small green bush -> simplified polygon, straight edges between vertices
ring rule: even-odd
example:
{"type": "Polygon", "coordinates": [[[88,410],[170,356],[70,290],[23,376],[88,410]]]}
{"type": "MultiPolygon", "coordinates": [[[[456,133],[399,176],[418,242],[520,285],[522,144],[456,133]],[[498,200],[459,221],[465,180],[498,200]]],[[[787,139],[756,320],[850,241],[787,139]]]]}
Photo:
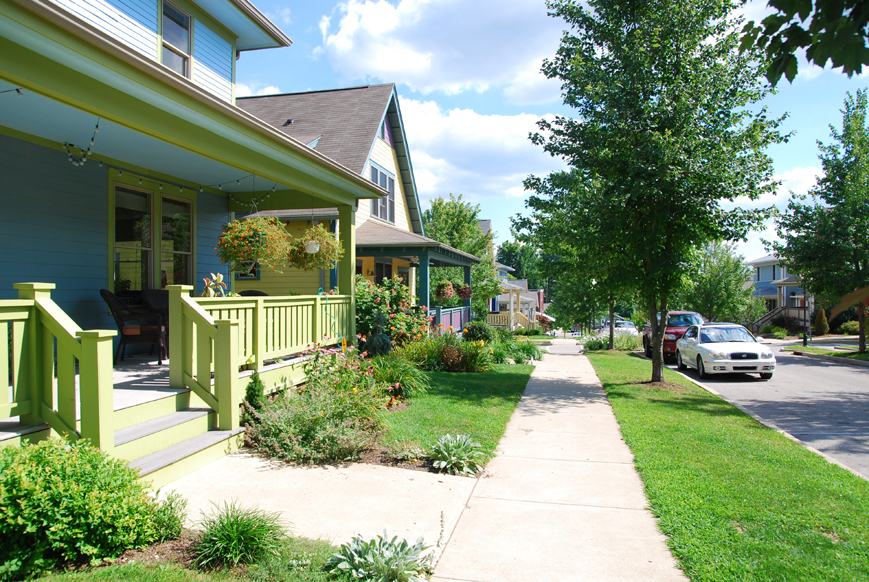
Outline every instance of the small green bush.
{"type": "Polygon", "coordinates": [[[260,411],[267,400],[264,393],[265,387],[257,371],[254,371],[251,375],[245,391],[245,400],[246,406],[243,407],[242,424],[246,424],[251,422],[255,422],[256,416],[252,413],[260,411]]]}
{"type": "Polygon", "coordinates": [[[773,333],[773,326],[769,324],[765,324],[762,328],[761,330],[761,334],[766,335],[764,334],[769,334],[773,333]]]}
{"type": "Polygon", "coordinates": [[[839,329],[839,334],[852,335],[858,335],[859,331],[859,321],[848,321],[841,325],[839,329]]]}
{"type": "Polygon", "coordinates": [[[517,336],[537,336],[542,335],[542,330],[538,328],[521,328],[514,330],[513,334],[517,336]]]}
{"type": "Polygon", "coordinates": [[[589,336],[583,343],[584,351],[595,351],[604,350],[608,349],[609,345],[608,337],[601,336],[589,336]]]}
{"type": "Polygon", "coordinates": [[[491,344],[490,345],[493,363],[500,364],[504,364],[511,356],[513,344],[511,343],[506,343],[498,341],[491,344]]]}
{"type": "Polygon", "coordinates": [[[433,556],[424,542],[423,538],[419,538],[413,546],[406,540],[398,541],[397,536],[390,539],[385,531],[383,535],[369,541],[364,541],[359,534],[348,543],[341,546],[338,552],[329,559],[326,567],[330,572],[347,574],[356,579],[378,582],[425,582],[431,573],[433,556]]]}
{"type": "Polygon", "coordinates": [[[463,341],[456,335],[450,332],[446,332],[441,335],[433,335],[423,339],[406,343],[395,351],[397,355],[410,361],[422,369],[432,371],[465,372],[475,373],[488,371],[492,361],[492,350],[482,341],[463,341]]]}
{"type": "Polygon", "coordinates": [[[225,502],[222,508],[215,504],[210,515],[203,515],[201,536],[195,548],[195,564],[201,568],[228,567],[253,563],[270,554],[275,554],[281,547],[286,535],[276,513],[269,513],[256,508],[243,508],[235,502],[230,504],[225,502]]]}
{"type": "Polygon", "coordinates": [[[379,383],[387,386],[390,395],[399,398],[407,398],[417,395],[426,393],[430,385],[428,375],[408,360],[396,354],[391,354],[387,356],[377,357],[370,360],[373,370],[374,379],[379,383]]]}
{"type": "Polygon", "coordinates": [[[433,466],[442,472],[453,474],[468,474],[472,475],[480,469],[484,461],[484,456],[480,449],[480,444],[473,441],[469,435],[452,435],[448,434],[439,438],[432,447],[429,457],[433,462],[433,466]]]}
{"type": "Polygon", "coordinates": [[[826,315],[825,311],[822,307],[818,312],[815,323],[815,329],[817,335],[826,335],[829,331],[829,326],[826,315]]]}
{"type": "Polygon", "coordinates": [[[787,330],[779,327],[773,327],[771,332],[774,338],[779,339],[785,339],[788,334],[787,330]]]}
{"type": "Polygon", "coordinates": [[[188,501],[178,493],[173,491],[167,494],[164,498],[156,503],[154,510],[155,541],[162,542],[179,538],[187,517],[187,509],[188,501]]]}
{"type": "Polygon", "coordinates": [[[475,321],[466,325],[463,330],[463,338],[467,341],[483,341],[488,344],[494,340],[495,336],[493,328],[485,322],[479,321],[475,321]]]}
{"type": "Polygon", "coordinates": [[[85,441],[70,442],[65,439],[51,438],[34,445],[0,447],[0,576],[0,580],[18,579],[50,570],[65,562],[96,564],[119,555],[128,549],[147,545],[155,539],[154,516],[154,502],[147,494],[147,486],[138,480],[138,473],[127,464],[100,451],[85,441]]]}
{"type": "Polygon", "coordinates": [[[542,353],[541,349],[536,345],[528,341],[519,341],[512,345],[511,350],[511,355],[517,363],[524,363],[532,359],[540,360],[542,353]]]}

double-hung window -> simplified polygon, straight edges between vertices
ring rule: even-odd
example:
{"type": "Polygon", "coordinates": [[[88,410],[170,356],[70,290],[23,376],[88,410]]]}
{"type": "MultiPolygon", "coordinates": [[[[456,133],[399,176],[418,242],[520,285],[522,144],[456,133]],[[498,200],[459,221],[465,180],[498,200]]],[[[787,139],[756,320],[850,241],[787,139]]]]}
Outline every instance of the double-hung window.
{"type": "Polygon", "coordinates": [[[115,189],[114,230],[114,281],[115,291],[137,291],[154,288],[165,288],[168,284],[193,284],[193,234],[192,223],[193,211],[191,202],[163,196],[157,196],[151,192],[118,185],[115,189]]]}
{"type": "Polygon", "coordinates": [[[179,9],[164,0],[163,5],[162,32],[162,63],[182,76],[190,77],[190,63],[191,41],[190,34],[191,30],[190,23],[190,17],[179,9]]]}
{"type": "Polygon", "coordinates": [[[388,195],[382,197],[378,200],[371,200],[371,215],[380,219],[391,223],[395,223],[395,176],[378,165],[371,163],[370,176],[372,181],[388,191],[388,195]]]}

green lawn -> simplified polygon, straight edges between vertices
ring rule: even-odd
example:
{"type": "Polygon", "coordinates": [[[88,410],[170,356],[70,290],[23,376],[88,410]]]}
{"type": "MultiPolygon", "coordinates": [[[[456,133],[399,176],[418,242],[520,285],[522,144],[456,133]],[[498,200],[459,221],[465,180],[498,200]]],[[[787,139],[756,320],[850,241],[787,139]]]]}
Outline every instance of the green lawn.
{"type": "Polygon", "coordinates": [[[430,372],[431,387],[427,394],[412,397],[409,408],[388,415],[390,427],[384,439],[385,445],[394,445],[400,442],[416,441],[420,447],[427,449],[443,434],[468,434],[481,444],[486,456],[492,455],[530,377],[533,367],[529,365],[495,364],[489,373],[458,373],[430,372]]]}
{"type": "Polygon", "coordinates": [[[833,356],[858,360],[869,361],[869,353],[865,353],[861,354],[856,352],[856,348],[846,348],[847,351],[829,349],[818,346],[788,346],[784,349],[788,351],[798,351],[815,354],[833,356]]]}
{"type": "Polygon", "coordinates": [[[652,507],[679,563],[692,581],[824,581],[869,580],[869,483],[831,463],[759,423],[726,402],[710,394],[668,369],[664,378],[674,386],[654,388],[643,383],[651,376],[651,362],[625,353],[597,352],[588,354],[606,390],[642,478],[652,507]]]}

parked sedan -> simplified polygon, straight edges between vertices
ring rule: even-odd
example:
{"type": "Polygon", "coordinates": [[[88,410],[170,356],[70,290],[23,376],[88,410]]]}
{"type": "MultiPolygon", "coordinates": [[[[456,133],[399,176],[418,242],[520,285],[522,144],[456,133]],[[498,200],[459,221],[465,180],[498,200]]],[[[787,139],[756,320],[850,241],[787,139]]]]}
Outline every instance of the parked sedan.
{"type": "Polygon", "coordinates": [[[638,337],[639,333],[634,323],[630,321],[617,321],[616,326],[614,332],[638,337]]]}
{"type": "Polygon", "coordinates": [[[696,368],[701,379],[716,373],[758,373],[761,379],[771,379],[777,362],[771,349],[761,343],[743,326],[731,323],[709,323],[690,326],[676,344],[676,360],[681,371],[691,367],[696,368]]]}

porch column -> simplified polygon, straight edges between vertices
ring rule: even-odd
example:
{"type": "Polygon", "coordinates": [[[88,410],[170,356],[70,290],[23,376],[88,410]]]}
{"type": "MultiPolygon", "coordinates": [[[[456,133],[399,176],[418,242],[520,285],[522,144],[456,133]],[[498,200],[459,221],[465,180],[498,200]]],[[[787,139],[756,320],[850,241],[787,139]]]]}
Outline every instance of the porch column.
{"type": "Polygon", "coordinates": [[[355,344],[356,334],[355,281],[356,259],[355,224],[355,206],[345,205],[338,207],[339,215],[339,238],[344,254],[338,265],[338,285],[340,294],[350,296],[349,320],[347,323],[348,337],[348,343],[355,344]]]}
{"type": "Polygon", "coordinates": [[[418,296],[421,304],[427,308],[431,307],[430,286],[430,278],[429,255],[427,249],[420,250],[419,259],[419,283],[418,296]]]}
{"type": "MultiPolygon", "coordinates": [[[[338,287],[338,272],[337,263],[335,263],[329,271],[329,288],[334,289],[338,287]]],[[[337,221],[333,220],[329,220],[329,231],[337,234],[337,221]]]]}
{"type": "MultiPolygon", "coordinates": [[[[463,266],[464,274],[464,281],[465,285],[470,286],[471,284],[471,266],[463,266]]],[[[467,308],[471,306],[471,299],[469,298],[464,300],[464,304],[467,308]]]]}
{"type": "Polygon", "coordinates": [[[514,305],[513,301],[514,295],[514,291],[510,290],[509,294],[510,298],[509,311],[509,328],[511,332],[514,330],[514,305]]]}

